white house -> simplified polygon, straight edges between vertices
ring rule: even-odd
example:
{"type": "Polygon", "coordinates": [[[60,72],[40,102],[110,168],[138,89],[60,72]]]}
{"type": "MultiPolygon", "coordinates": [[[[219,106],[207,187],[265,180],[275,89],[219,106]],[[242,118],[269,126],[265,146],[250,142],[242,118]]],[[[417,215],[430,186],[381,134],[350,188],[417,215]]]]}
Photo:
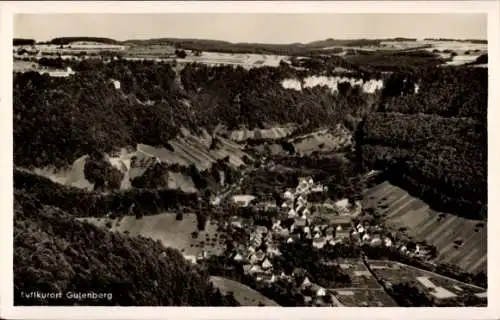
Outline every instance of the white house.
{"type": "Polygon", "coordinates": [[[293,243],[294,242],[293,237],[292,239],[291,237],[287,239],[287,243],[293,243]]]}
{"type": "Polygon", "coordinates": [[[250,268],[249,273],[252,274],[263,272],[263,271],[260,266],[254,265],[250,268]]]}
{"type": "Polygon", "coordinates": [[[387,247],[391,247],[392,245],[392,240],[389,238],[387,236],[384,240],[384,245],[387,247]]]}
{"type": "Polygon", "coordinates": [[[243,256],[239,253],[237,253],[234,257],[233,259],[236,261],[241,261],[243,260],[243,256]]]}
{"type": "Polygon", "coordinates": [[[273,268],[271,267],[273,266],[272,263],[267,259],[266,258],[262,264],[262,268],[265,269],[273,268]]]}
{"type": "Polygon", "coordinates": [[[310,211],[307,207],[302,211],[302,215],[305,219],[306,218],[310,215],[310,211]]]}
{"type": "Polygon", "coordinates": [[[294,197],[294,196],[288,189],[284,194],[284,198],[287,199],[288,199],[292,200],[294,197]]]}
{"type": "Polygon", "coordinates": [[[336,231],[342,231],[343,229],[341,225],[339,225],[336,227],[336,231]]]}
{"type": "Polygon", "coordinates": [[[243,269],[245,274],[249,274],[251,269],[252,269],[253,266],[251,264],[247,264],[243,266],[243,269]]]}
{"type": "Polygon", "coordinates": [[[317,239],[313,240],[313,244],[312,242],[313,247],[321,249],[322,248],[326,245],[326,241],[324,240],[317,239]]]}

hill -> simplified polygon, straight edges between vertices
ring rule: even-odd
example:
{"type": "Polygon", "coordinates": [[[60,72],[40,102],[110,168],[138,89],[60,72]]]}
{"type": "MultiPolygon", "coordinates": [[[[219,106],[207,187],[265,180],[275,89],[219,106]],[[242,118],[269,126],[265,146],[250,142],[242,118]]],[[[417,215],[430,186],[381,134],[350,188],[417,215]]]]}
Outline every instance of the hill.
{"type": "Polygon", "coordinates": [[[116,40],[108,38],[98,37],[60,37],[56,38],[52,38],[48,43],[51,44],[60,45],[64,45],[69,44],[73,42],[94,42],[106,44],[119,44],[120,42],[116,40]]]}
{"type": "Polygon", "coordinates": [[[77,221],[65,212],[53,206],[45,206],[35,198],[17,190],[15,196],[14,239],[14,305],[82,305],[121,306],[221,306],[238,305],[233,298],[224,296],[209,283],[208,275],[187,262],[178,251],[164,247],[159,243],[141,237],[131,238],[103,230],[86,223],[77,221]],[[54,292],[91,292],[102,295],[100,299],[89,299],[81,300],[68,298],[66,294],[52,299],[40,300],[23,297],[21,293],[31,291],[54,292]]]}

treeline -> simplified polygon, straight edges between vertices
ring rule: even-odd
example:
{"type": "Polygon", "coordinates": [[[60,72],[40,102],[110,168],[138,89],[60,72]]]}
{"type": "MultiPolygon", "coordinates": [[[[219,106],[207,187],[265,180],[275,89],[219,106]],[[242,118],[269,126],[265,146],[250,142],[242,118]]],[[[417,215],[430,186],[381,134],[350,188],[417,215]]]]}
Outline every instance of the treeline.
{"type": "Polygon", "coordinates": [[[54,38],[49,41],[48,40],[48,44],[62,45],[66,45],[71,43],[74,42],[95,42],[109,44],[120,44],[120,42],[116,40],[108,38],[100,37],[57,37],[59,38],[54,38]]]}
{"type": "Polygon", "coordinates": [[[424,113],[439,115],[445,117],[466,117],[486,121],[487,111],[488,83],[488,70],[483,68],[455,67],[447,67],[445,68],[419,70],[421,72],[396,74],[392,75],[386,82],[391,85],[383,90],[383,100],[379,111],[386,112],[398,112],[411,114],[424,113]],[[418,91],[415,95],[414,86],[418,84],[418,91]]]}
{"type": "Polygon", "coordinates": [[[13,46],[31,46],[35,44],[37,42],[33,39],[17,38],[13,38],[13,46]]]}
{"type": "Polygon", "coordinates": [[[439,68],[420,75],[420,78],[405,77],[400,75],[393,78],[393,90],[386,90],[382,93],[384,101],[377,113],[367,116],[359,126],[357,135],[358,153],[364,166],[375,169],[386,170],[390,180],[424,200],[440,211],[449,212],[469,218],[484,219],[487,215],[487,70],[476,68],[439,68]],[[417,94],[405,93],[403,84],[413,80],[421,86],[417,94]]]}
{"type": "Polygon", "coordinates": [[[143,237],[132,238],[104,230],[87,223],[79,222],[65,212],[52,206],[46,206],[35,197],[16,190],[14,208],[14,305],[51,305],[126,306],[235,306],[239,305],[232,295],[224,295],[210,284],[207,273],[200,270],[185,260],[179,251],[164,247],[159,243],[143,237]],[[35,299],[24,296],[28,292],[42,292],[46,293],[71,292],[105,294],[99,299],[88,299],[80,300],[68,298],[65,294],[54,299],[35,299]]]}
{"type": "Polygon", "coordinates": [[[373,71],[396,72],[403,72],[419,70],[423,68],[434,68],[446,61],[434,53],[429,52],[425,50],[407,51],[394,51],[396,52],[382,50],[372,51],[366,51],[356,50],[354,54],[347,55],[343,58],[349,63],[354,64],[373,71]]]}
{"type": "Polygon", "coordinates": [[[425,41],[438,41],[457,42],[468,42],[476,44],[487,44],[488,42],[488,40],[480,39],[461,39],[443,38],[424,38],[425,41]]]}
{"type": "Polygon", "coordinates": [[[319,53],[326,54],[336,53],[340,48],[325,49],[326,47],[345,46],[358,46],[379,45],[382,40],[360,39],[347,40],[331,39],[317,41],[305,44],[298,43],[286,44],[241,43],[233,43],[225,41],[198,39],[166,38],[157,38],[159,39],[136,40],[128,40],[123,43],[138,45],[170,45],[187,50],[232,53],[238,54],[243,53],[263,54],[286,55],[296,56],[301,55],[305,56],[317,54],[319,49],[324,49],[319,53]]]}
{"type": "Polygon", "coordinates": [[[194,193],[185,193],[179,190],[165,189],[132,189],[124,191],[117,191],[105,193],[97,192],[88,192],[72,187],[61,185],[41,176],[15,169],[14,172],[14,189],[23,190],[37,197],[40,202],[46,205],[55,206],[71,214],[76,217],[103,217],[110,213],[114,216],[121,216],[129,214],[150,215],[168,211],[175,211],[184,207],[193,210],[197,210],[199,205],[198,195],[194,193]],[[134,212],[128,210],[133,206],[134,212]]]}

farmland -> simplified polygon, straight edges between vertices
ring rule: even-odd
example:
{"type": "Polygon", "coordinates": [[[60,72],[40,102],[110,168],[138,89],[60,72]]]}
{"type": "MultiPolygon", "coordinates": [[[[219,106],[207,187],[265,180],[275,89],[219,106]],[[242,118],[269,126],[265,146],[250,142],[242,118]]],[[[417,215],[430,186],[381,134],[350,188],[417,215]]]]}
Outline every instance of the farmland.
{"type": "Polygon", "coordinates": [[[281,127],[275,127],[267,129],[259,129],[249,130],[247,129],[235,130],[230,133],[230,138],[235,141],[240,142],[250,139],[265,139],[274,140],[284,138],[292,134],[294,130],[293,126],[285,126],[281,127]]]}
{"type": "Polygon", "coordinates": [[[340,125],[333,129],[325,129],[313,132],[312,133],[296,137],[290,141],[294,145],[296,153],[303,154],[310,154],[315,151],[324,152],[338,151],[343,148],[349,147],[352,143],[352,135],[347,129],[340,125]]]}
{"type": "Polygon", "coordinates": [[[385,182],[367,190],[364,196],[364,206],[376,208],[385,217],[387,225],[397,228],[406,228],[408,235],[420,241],[424,241],[435,246],[439,253],[437,260],[442,263],[457,265],[466,271],[474,273],[487,270],[487,230],[479,220],[467,219],[450,214],[437,212],[433,210],[422,201],[409,195],[406,191],[387,182],[385,182]],[[456,241],[462,241],[461,245],[457,245],[456,241]]]}
{"type": "Polygon", "coordinates": [[[329,289],[343,306],[348,307],[393,307],[397,305],[390,296],[386,293],[361,260],[349,260],[339,260],[338,263],[339,267],[350,276],[352,284],[347,288],[331,288],[329,289]]]}
{"type": "Polygon", "coordinates": [[[265,306],[280,306],[275,302],[268,298],[267,298],[257,291],[239,282],[222,277],[212,276],[210,279],[214,286],[219,289],[224,293],[232,292],[236,300],[243,306],[257,306],[262,303],[265,306]]]}
{"type": "Polygon", "coordinates": [[[383,289],[378,289],[350,288],[348,289],[342,289],[334,290],[334,293],[339,302],[345,307],[397,307],[397,304],[387,295],[383,289]]]}
{"type": "Polygon", "coordinates": [[[223,236],[218,231],[218,227],[216,223],[209,220],[204,231],[198,231],[195,213],[183,214],[183,221],[176,220],[176,215],[171,213],[164,213],[155,215],[145,216],[137,220],[135,216],[126,216],[114,219],[100,218],[82,218],[82,220],[89,222],[100,227],[105,227],[108,222],[111,223],[111,231],[123,233],[127,233],[131,236],[142,236],[160,241],[165,247],[170,247],[180,250],[186,258],[192,259],[198,257],[204,250],[208,255],[215,254],[221,254],[223,250],[223,236]],[[193,232],[198,232],[198,235],[195,239],[192,235],[193,232]]]}
{"type": "Polygon", "coordinates": [[[377,277],[388,285],[394,285],[400,283],[411,283],[417,285],[417,287],[429,295],[436,299],[459,298],[469,294],[479,295],[486,291],[482,288],[471,285],[427,271],[423,270],[397,262],[373,260],[369,260],[368,262],[372,270],[377,277]]]}

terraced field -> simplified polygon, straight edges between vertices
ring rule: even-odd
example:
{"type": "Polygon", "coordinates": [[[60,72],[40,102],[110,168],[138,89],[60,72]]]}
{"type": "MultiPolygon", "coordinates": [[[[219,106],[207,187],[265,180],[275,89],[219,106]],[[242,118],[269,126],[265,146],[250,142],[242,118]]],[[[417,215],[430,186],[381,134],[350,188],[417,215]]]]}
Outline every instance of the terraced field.
{"type": "Polygon", "coordinates": [[[258,306],[260,302],[265,306],[279,306],[276,302],[272,300],[267,298],[257,291],[241,283],[223,277],[213,276],[209,278],[215,287],[220,289],[223,293],[233,292],[235,299],[243,306],[258,306]]]}
{"type": "Polygon", "coordinates": [[[139,144],[137,148],[142,152],[148,155],[157,157],[162,161],[172,164],[178,164],[184,166],[188,166],[193,164],[201,171],[209,168],[218,160],[229,156],[230,163],[237,168],[245,163],[242,159],[245,155],[252,158],[243,151],[243,147],[227,139],[221,137],[217,137],[216,147],[210,150],[210,147],[203,138],[197,137],[189,134],[185,134],[169,141],[170,146],[173,148],[173,151],[166,148],[153,147],[143,144],[139,144]]]}
{"type": "Polygon", "coordinates": [[[238,141],[236,142],[241,142],[245,141],[249,139],[265,139],[274,140],[286,137],[293,133],[294,129],[293,127],[277,127],[269,129],[262,129],[246,130],[248,129],[231,131],[230,136],[231,140],[238,141]]]}
{"type": "Polygon", "coordinates": [[[185,214],[182,221],[176,220],[176,215],[171,213],[163,213],[161,214],[145,216],[137,220],[135,216],[126,216],[114,219],[98,218],[82,218],[81,220],[86,221],[100,227],[106,227],[107,222],[111,223],[111,231],[125,233],[127,233],[131,236],[143,236],[155,240],[159,240],[164,246],[174,248],[180,250],[186,258],[192,259],[200,255],[202,251],[206,251],[207,255],[216,254],[222,254],[223,250],[223,235],[217,231],[218,227],[215,223],[209,220],[204,231],[199,231],[197,237],[193,239],[192,232],[197,231],[197,225],[195,213],[185,214]]]}
{"type": "Polygon", "coordinates": [[[480,221],[467,219],[450,214],[433,211],[422,201],[410,195],[404,190],[387,182],[385,182],[368,190],[364,197],[364,207],[379,207],[378,209],[385,217],[388,224],[397,228],[406,227],[408,234],[418,240],[424,240],[435,246],[439,252],[438,261],[446,263],[456,265],[469,272],[475,273],[482,271],[486,272],[487,266],[487,232],[486,227],[481,227],[480,221]],[[455,241],[462,240],[462,245],[457,246],[455,241]]]}

